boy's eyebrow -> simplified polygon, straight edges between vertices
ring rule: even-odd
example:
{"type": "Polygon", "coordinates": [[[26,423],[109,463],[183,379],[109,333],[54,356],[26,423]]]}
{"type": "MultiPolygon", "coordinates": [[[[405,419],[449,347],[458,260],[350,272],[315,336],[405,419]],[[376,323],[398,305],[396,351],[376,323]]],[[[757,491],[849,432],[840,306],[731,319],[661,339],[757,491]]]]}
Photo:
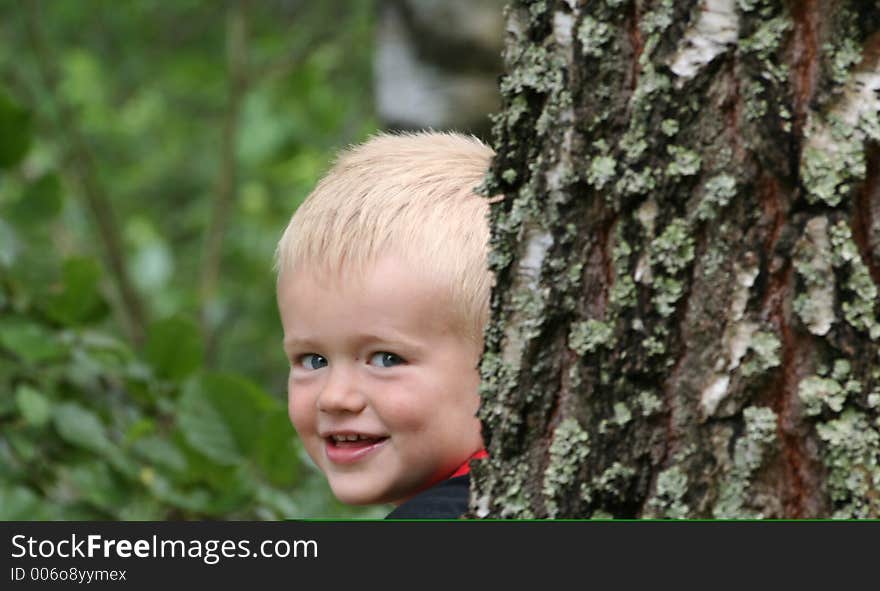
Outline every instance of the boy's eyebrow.
{"type": "Polygon", "coordinates": [[[282,340],[282,346],[286,352],[297,347],[299,349],[306,348],[315,348],[318,342],[311,340],[313,339],[305,338],[289,337],[282,340]]]}
{"type": "MultiPolygon", "coordinates": [[[[401,345],[408,348],[420,351],[423,346],[399,333],[392,332],[386,335],[380,335],[368,333],[356,335],[351,340],[359,346],[369,345],[371,343],[387,343],[393,345],[401,345]]],[[[317,339],[306,337],[291,336],[282,340],[282,345],[285,351],[289,351],[293,349],[319,349],[320,345],[317,339]]]]}

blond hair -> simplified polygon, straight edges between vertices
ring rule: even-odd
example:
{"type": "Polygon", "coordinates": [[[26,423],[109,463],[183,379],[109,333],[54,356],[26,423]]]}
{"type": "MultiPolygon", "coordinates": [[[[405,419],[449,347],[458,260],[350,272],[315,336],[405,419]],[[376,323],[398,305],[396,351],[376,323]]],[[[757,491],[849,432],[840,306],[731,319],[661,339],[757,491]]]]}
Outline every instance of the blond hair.
{"type": "Polygon", "coordinates": [[[341,153],[335,163],[293,215],[277,247],[276,264],[279,280],[283,274],[308,269],[348,278],[361,276],[384,252],[400,256],[417,272],[424,272],[450,299],[454,324],[470,338],[481,339],[487,316],[492,277],[487,266],[488,238],[488,201],[474,192],[488,168],[493,151],[475,138],[454,133],[421,132],[401,134],[380,134],[341,153]]]}

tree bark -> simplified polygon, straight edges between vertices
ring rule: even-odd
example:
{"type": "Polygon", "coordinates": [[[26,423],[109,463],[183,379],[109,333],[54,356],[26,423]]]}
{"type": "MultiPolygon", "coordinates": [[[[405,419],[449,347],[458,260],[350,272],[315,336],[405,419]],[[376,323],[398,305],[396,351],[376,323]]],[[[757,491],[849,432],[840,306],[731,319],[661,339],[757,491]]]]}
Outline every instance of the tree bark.
{"type": "Polygon", "coordinates": [[[500,102],[497,79],[501,72],[501,51],[504,21],[501,15],[506,0],[383,0],[379,2],[374,63],[374,99],[377,113],[385,128],[394,130],[449,129],[476,134],[487,139],[490,134],[489,112],[498,111],[500,102]]]}
{"type": "Polygon", "coordinates": [[[862,0],[516,0],[509,9],[502,111],[495,119],[495,158],[484,192],[506,196],[492,206],[492,268],[497,280],[481,369],[483,377],[481,419],[490,459],[475,466],[470,516],[514,518],[652,517],[667,518],[879,518],[880,510],[880,304],[880,3],[862,0]]]}

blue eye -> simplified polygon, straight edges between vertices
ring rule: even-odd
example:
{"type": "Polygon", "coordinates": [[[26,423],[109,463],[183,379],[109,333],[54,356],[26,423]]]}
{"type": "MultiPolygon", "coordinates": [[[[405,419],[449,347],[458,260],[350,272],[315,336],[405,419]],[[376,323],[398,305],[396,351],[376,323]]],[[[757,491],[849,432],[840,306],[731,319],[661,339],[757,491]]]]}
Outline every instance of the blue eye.
{"type": "Polygon", "coordinates": [[[404,360],[399,356],[395,354],[387,352],[379,352],[372,355],[370,359],[370,364],[379,367],[387,368],[402,364],[404,363],[404,360]]]}
{"type": "Polygon", "coordinates": [[[299,359],[299,364],[306,369],[313,370],[320,369],[328,365],[327,359],[321,355],[309,353],[302,355],[299,359]]]}

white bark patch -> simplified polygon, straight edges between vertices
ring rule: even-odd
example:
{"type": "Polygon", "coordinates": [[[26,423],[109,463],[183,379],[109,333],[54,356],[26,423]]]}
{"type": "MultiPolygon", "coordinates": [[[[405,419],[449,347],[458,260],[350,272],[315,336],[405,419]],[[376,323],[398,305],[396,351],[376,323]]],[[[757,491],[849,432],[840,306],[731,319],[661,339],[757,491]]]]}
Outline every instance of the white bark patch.
{"type": "Polygon", "coordinates": [[[536,291],[538,287],[540,277],[540,273],[549,250],[553,243],[553,238],[551,234],[544,230],[530,232],[526,239],[527,248],[525,256],[520,262],[519,273],[519,277],[525,280],[524,282],[528,289],[532,291],[536,291]]]}
{"type": "MultiPolygon", "coordinates": [[[[838,121],[851,128],[856,128],[862,119],[869,117],[875,117],[880,108],[880,68],[872,71],[863,71],[854,73],[844,88],[843,98],[826,120],[831,121],[838,121]]],[[[841,147],[835,137],[832,125],[814,125],[809,136],[807,146],[828,152],[835,153],[841,151],[841,147]]],[[[865,135],[856,129],[855,133],[861,136],[865,135]]]]}
{"type": "Polygon", "coordinates": [[[700,69],[726,50],[728,46],[736,42],[739,36],[739,20],[735,10],[735,0],[703,0],[699,8],[700,15],[687,31],[670,63],[671,70],[681,79],[686,80],[694,77],[700,69]]]}
{"type": "Polygon", "coordinates": [[[560,11],[556,11],[553,17],[553,31],[555,39],[560,48],[570,48],[572,44],[574,21],[574,15],[560,11]]]}
{"type": "MultiPolygon", "coordinates": [[[[701,406],[705,417],[713,415],[721,402],[727,395],[731,372],[737,368],[748,350],[753,338],[759,327],[756,323],[743,320],[751,289],[760,272],[759,266],[755,263],[745,266],[735,264],[735,274],[736,290],[731,297],[726,328],[722,337],[722,350],[725,354],[717,360],[714,370],[707,380],[708,384],[701,394],[701,406]]],[[[752,253],[747,253],[747,260],[758,260],[752,253]]]]}
{"type": "Polygon", "coordinates": [[[476,507],[476,511],[475,512],[478,518],[486,518],[489,514],[489,509],[490,499],[488,493],[478,498],[475,503],[476,507]]]}
{"type": "Polygon", "coordinates": [[[741,322],[736,324],[730,332],[729,338],[727,338],[728,354],[729,361],[727,369],[731,371],[737,368],[748,349],[753,336],[758,328],[757,324],[750,322],[741,322]]]}
{"type": "Polygon", "coordinates": [[[748,299],[750,289],[758,276],[760,271],[757,265],[744,268],[736,264],[735,273],[738,287],[733,297],[731,308],[732,312],[731,317],[736,321],[740,320],[743,316],[748,299]]]}
{"type": "Polygon", "coordinates": [[[648,254],[642,254],[638,260],[634,274],[634,281],[644,285],[651,285],[653,281],[653,277],[648,254]]]}
{"type": "Polygon", "coordinates": [[[407,33],[396,11],[390,9],[384,13],[380,23],[385,41],[378,46],[374,59],[376,64],[375,70],[380,78],[375,85],[377,110],[384,117],[399,121],[422,121],[426,127],[442,127],[449,118],[450,102],[443,99],[448,87],[446,78],[435,68],[428,68],[419,63],[415,42],[407,33]]]}
{"type": "Polygon", "coordinates": [[[655,229],[655,221],[659,211],[657,203],[652,199],[647,199],[639,208],[636,213],[637,216],[640,222],[645,229],[649,237],[653,238],[655,229]]]}
{"type": "MultiPolygon", "coordinates": [[[[735,264],[736,290],[731,298],[730,310],[726,329],[722,338],[723,346],[727,354],[726,372],[732,371],[738,367],[749,346],[752,337],[758,328],[757,324],[743,320],[751,288],[754,284],[760,272],[759,266],[754,263],[746,266],[735,264]]],[[[748,259],[753,260],[757,259],[752,253],[748,253],[748,259]]]]}
{"type": "Polygon", "coordinates": [[[512,293],[521,295],[519,306],[510,321],[505,332],[505,344],[502,355],[504,362],[518,368],[526,342],[530,338],[529,333],[534,327],[534,323],[543,313],[543,301],[544,295],[539,289],[540,274],[549,250],[553,243],[553,236],[548,232],[536,225],[526,231],[525,239],[526,251],[519,263],[516,281],[512,293]]]}
{"type": "MultiPolygon", "coordinates": [[[[652,199],[648,199],[640,206],[636,212],[636,216],[639,221],[645,230],[648,237],[653,239],[655,235],[655,224],[659,209],[656,201],[652,199]]],[[[635,282],[647,285],[651,284],[653,280],[649,253],[643,253],[637,262],[634,274],[634,278],[635,282]]]]}
{"type": "Polygon", "coordinates": [[[874,60],[870,64],[852,72],[843,89],[842,97],[826,116],[810,116],[805,134],[807,138],[801,157],[802,173],[811,201],[821,200],[835,207],[849,195],[853,181],[859,181],[866,174],[864,158],[863,142],[869,139],[880,141],[880,60],[874,60]]]}
{"type": "Polygon", "coordinates": [[[706,416],[711,416],[716,410],[718,405],[727,393],[730,377],[726,375],[717,375],[707,388],[704,389],[701,395],[701,405],[706,416]]]}
{"type": "Polygon", "coordinates": [[[846,87],[840,115],[844,123],[854,126],[864,117],[875,116],[880,109],[880,63],[878,63],[873,70],[855,72],[846,87]]]}
{"type": "MultiPolygon", "coordinates": [[[[880,109],[880,66],[872,70],[855,72],[845,86],[842,99],[827,118],[828,121],[838,121],[850,128],[856,128],[863,118],[876,117],[880,109]]],[[[841,151],[842,147],[836,139],[832,125],[818,125],[814,124],[814,128],[810,131],[807,146],[833,154],[841,151]]],[[[857,128],[855,132],[860,137],[864,135],[857,128]]]]}
{"type": "Polygon", "coordinates": [[[834,281],[831,246],[828,234],[828,219],[822,215],[807,221],[804,235],[796,246],[795,262],[798,272],[803,276],[806,287],[806,295],[798,297],[795,301],[795,310],[810,332],[818,336],[823,336],[828,333],[835,319],[834,310],[834,281]]]}
{"type": "Polygon", "coordinates": [[[560,113],[560,122],[566,130],[563,135],[563,139],[560,149],[560,157],[558,161],[546,174],[547,184],[548,188],[552,191],[559,191],[566,187],[566,186],[573,176],[572,171],[571,157],[573,140],[573,126],[568,124],[574,121],[575,117],[573,108],[567,108],[560,113]]]}

